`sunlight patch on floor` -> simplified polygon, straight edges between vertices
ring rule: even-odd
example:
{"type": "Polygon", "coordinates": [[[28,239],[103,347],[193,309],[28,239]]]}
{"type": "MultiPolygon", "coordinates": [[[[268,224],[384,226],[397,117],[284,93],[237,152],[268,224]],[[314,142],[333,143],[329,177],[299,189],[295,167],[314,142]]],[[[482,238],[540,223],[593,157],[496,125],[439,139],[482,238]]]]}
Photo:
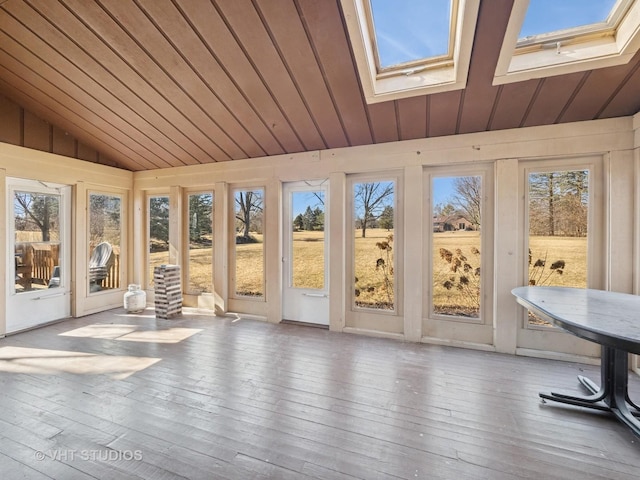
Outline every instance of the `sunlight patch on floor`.
{"type": "Polygon", "coordinates": [[[126,341],[156,343],[178,343],[202,331],[202,329],[184,328],[179,327],[155,330],[147,329],[143,326],[139,325],[121,324],[93,324],[58,334],[63,336],[126,341]]]}
{"type": "Polygon", "coordinates": [[[53,375],[63,373],[69,373],[83,375],[105,374],[117,380],[124,379],[159,362],[160,358],[94,354],[78,352],[8,346],[0,348],[0,372],[53,375]]]}

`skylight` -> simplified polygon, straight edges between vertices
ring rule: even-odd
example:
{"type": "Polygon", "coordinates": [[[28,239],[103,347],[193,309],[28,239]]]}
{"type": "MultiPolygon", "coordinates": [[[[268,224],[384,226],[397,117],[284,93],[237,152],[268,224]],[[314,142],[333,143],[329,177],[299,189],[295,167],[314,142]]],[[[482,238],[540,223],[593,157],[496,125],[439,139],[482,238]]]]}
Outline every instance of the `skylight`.
{"type": "Polygon", "coordinates": [[[514,2],[495,73],[494,85],[583,71],[627,63],[640,48],[640,0],[523,0],[514,2]]]}
{"type": "Polygon", "coordinates": [[[519,41],[532,36],[592,25],[602,24],[606,26],[606,22],[617,0],[531,0],[519,35],[519,41]]]}
{"type": "Polygon", "coordinates": [[[341,0],[347,27],[366,101],[372,103],[447,91],[462,89],[466,84],[480,0],[341,0]]]}
{"type": "Polygon", "coordinates": [[[449,56],[450,52],[452,0],[404,0],[400,2],[384,0],[370,0],[370,5],[375,35],[375,43],[377,48],[379,69],[383,70],[391,67],[413,62],[449,56]]]}

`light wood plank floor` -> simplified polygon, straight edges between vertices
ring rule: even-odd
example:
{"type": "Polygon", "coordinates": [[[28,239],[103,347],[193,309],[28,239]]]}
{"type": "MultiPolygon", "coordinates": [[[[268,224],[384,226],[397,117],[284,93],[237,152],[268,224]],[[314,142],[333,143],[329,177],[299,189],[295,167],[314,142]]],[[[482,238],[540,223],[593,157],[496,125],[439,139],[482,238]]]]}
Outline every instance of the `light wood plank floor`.
{"type": "MultiPolygon", "coordinates": [[[[274,325],[252,320],[206,316],[192,312],[171,320],[156,320],[151,309],[144,315],[128,315],[121,309],[67,321],[0,340],[0,476],[4,479],[170,479],[177,478],[200,479],[458,479],[637,479],[640,475],[640,442],[627,429],[605,413],[540,402],[537,392],[551,389],[580,392],[575,375],[585,373],[598,380],[598,367],[335,333],[296,325],[274,325]]],[[[640,380],[632,375],[632,396],[640,399],[640,380]]]]}

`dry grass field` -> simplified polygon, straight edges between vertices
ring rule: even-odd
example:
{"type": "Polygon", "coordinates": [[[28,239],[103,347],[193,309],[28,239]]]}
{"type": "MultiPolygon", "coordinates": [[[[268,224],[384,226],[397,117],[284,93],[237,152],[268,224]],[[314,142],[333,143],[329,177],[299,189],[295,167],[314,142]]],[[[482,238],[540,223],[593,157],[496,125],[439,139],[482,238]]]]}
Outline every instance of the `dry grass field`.
{"type": "MultiPolygon", "coordinates": [[[[451,272],[451,265],[440,256],[440,249],[447,249],[455,255],[458,248],[474,271],[481,264],[480,233],[457,231],[433,233],[433,304],[435,313],[473,316],[478,314],[472,297],[474,285],[472,278],[468,289],[462,291],[455,287],[447,289],[442,285],[453,276],[455,280],[454,285],[459,283],[459,272],[451,272]],[[480,254],[473,254],[475,248],[480,254]]],[[[586,287],[586,238],[560,237],[530,237],[532,267],[538,259],[545,261],[545,267],[536,267],[536,284],[586,287]],[[550,270],[550,265],[559,260],[566,262],[562,274],[550,270]]],[[[391,308],[394,300],[393,291],[385,287],[384,276],[381,268],[376,268],[378,258],[386,258],[386,252],[379,249],[375,244],[385,240],[391,232],[381,229],[368,229],[366,238],[362,238],[360,229],[355,231],[355,260],[357,281],[354,288],[359,294],[356,299],[358,306],[378,308],[391,308]]],[[[295,286],[307,288],[322,288],[325,280],[323,246],[324,232],[312,232],[302,231],[293,233],[293,281],[295,286]]],[[[263,274],[264,257],[262,243],[236,245],[236,289],[238,293],[251,296],[264,295],[263,274]]],[[[190,252],[191,288],[205,292],[211,290],[211,273],[212,251],[210,247],[202,248],[191,247],[190,252]]],[[[168,252],[156,252],[151,255],[150,273],[153,267],[168,262],[168,252]]],[[[263,237],[255,235],[260,243],[263,237]]],[[[394,281],[391,273],[389,278],[394,281]]]]}

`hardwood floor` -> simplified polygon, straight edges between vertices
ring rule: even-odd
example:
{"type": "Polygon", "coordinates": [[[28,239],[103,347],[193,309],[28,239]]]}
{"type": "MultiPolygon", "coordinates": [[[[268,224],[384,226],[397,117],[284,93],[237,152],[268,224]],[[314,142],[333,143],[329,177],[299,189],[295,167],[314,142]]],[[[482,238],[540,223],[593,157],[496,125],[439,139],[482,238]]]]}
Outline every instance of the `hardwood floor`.
{"type": "MultiPolygon", "coordinates": [[[[599,381],[599,367],[350,335],[296,325],[275,325],[246,319],[213,317],[190,312],[177,319],[156,320],[151,309],[143,315],[128,315],[121,309],[47,326],[0,340],[0,477],[7,479],[170,479],[177,478],[200,479],[395,479],[637,479],[640,473],[640,441],[608,414],[540,402],[537,392],[550,389],[580,392],[575,375],[584,373],[599,381]]],[[[640,378],[631,375],[632,398],[640,398],[640,378]]]]}

